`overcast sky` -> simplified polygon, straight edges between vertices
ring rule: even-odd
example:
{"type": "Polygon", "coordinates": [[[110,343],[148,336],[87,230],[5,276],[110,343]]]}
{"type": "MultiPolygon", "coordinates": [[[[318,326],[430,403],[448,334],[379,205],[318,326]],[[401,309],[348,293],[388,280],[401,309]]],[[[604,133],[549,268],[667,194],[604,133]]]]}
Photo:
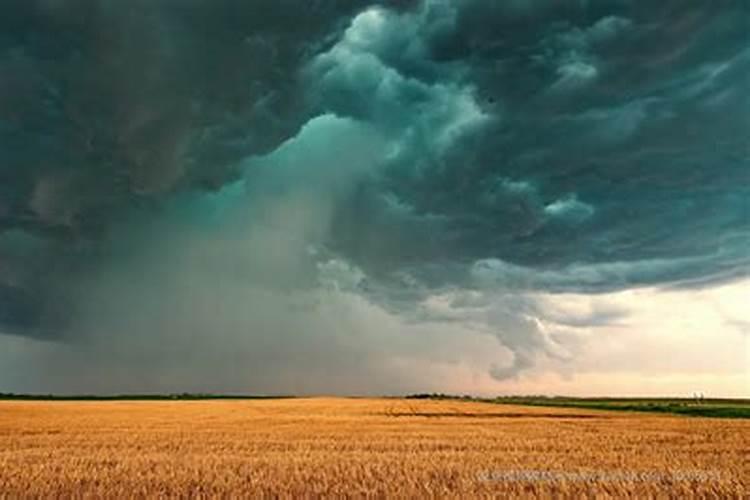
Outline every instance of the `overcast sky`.
{"type": "Polygon", "coordinates": [[[0,3],[0,392],[193,392],[387,394],[430,391],[480,393],[750,396],[750,3],[741,0],[590,1],[492,0],[367,1],[363,0],[7,0],[0,3]]]}

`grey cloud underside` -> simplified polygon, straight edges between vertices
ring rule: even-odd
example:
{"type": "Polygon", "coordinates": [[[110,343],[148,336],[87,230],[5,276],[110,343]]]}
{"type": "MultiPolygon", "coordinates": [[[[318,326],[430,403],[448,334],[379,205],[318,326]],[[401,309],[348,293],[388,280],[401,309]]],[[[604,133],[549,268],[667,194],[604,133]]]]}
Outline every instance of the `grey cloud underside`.
{"type": "MultiPolygon", "coordinates": [[[[5,332],[47,337],[65,329],[76,310],[65,295],[70,282],[119,264],[112,248],[127,242],[121,253],[144,251],[159,238],[133,226],[160,217],[160,208],[179,197],[199,198],[241,180],[248,184],[247,196],[261,199],[314,183],[312,173],[268,174],[275,169],[246,160],[267,155],[299,133],[308,120],[325,112],[352,118],[387,144],[372,168],[341,184],[337,171],[327,171],[306,195],[326,200],[330,227],[313,231],[318,249],[360,267],[366,277],[360,290],[403,308],[435,290],[453,287],[597,292],[642,285],[697,286],[744,276],[750,260],[750,97],[750,8],[746,1],[700,2],[491,2],[479,0],[381,3],[365,16],[366,1],[171,1],[5,1],[0,8],[0,321],[5,332]]],[[[333,153],[329,163],[345,172],[352,155],[333,153]]]]}

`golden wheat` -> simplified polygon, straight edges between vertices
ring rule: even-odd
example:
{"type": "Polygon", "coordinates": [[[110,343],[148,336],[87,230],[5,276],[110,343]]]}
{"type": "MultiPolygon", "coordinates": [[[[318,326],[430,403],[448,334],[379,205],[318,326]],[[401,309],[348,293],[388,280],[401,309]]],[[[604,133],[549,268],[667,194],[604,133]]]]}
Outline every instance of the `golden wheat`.
{"type": "Polygon", "coordinates": [[[282,400],[143,402],[0,402],[0,496],[78,496],[101,497],[184,496],[312,496],[335,495],[487,497],[500,495],[547,496],[688,496],[721,497],[750,495],[750,420],[726,420],[571,409],[522,407],[465,402],[382,399],[311,398],[282,400]]]}

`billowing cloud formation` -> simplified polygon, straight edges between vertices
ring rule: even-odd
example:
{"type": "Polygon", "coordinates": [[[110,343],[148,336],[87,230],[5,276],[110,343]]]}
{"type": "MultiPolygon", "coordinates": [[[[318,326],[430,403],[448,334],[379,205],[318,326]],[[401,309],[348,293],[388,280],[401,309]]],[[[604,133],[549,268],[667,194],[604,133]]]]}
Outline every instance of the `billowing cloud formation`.
{"type": "Polygon", "coordinates": [[[503,380],[544,361],[572,363],[580,349],[567,333],[615,324],[634,311],[604,304],[582,314],[561,313],[539,294],[611,292],[645,286],[694,288],[741,280],[750,262],[750,96],[749,8],[745,2],[662,2],[659,6],[615,0],[593,3],[451,1],[391,2],[166,1],[38,0],[5,3],[0,9],[0,332],[20,337],[57,340],[74,354],[47,347],[38,351],[54,377],[80,389],[109,366],[122,367],[96,389],[128,388],[242,390],[242,380],[254,379],[253,390],[286,390],[283,381],[308,373],[303,391],[422,388],[437,366],[460,362],[503,380]],[[143,380],[121,384],[130,367],[140,367],[143,380]],[[337,376],[359,371],[349,385],[333,383],[337,376]],[[81,357],[100,359],[82,372],[81,357]],[[389,374],[382,383],[366,384],[380,374],[389,374]],[[217,382],[196,383],[214,372],[217,382]]]}
{"type": "Polygon", "coordinates": [[[294,134],[315,113],[304,101],[304,85],[299,76],[301,66],[327,43],[364,4],[355,2],[312,2],[240,1],[134,2],[37,0],[4,2],[0,9],[0,141],[3,155],[0,167],[0,297],[0,320],[15,331],[41,323],[40,329],[55,328],[64,313],[45,296],[55,284],[57,271],[88,266],[101,241],[111,236],[111,225],[135,212],[152,210],[175,193],[198,190],[216,190],[239,177],[238,164],[248,155],[268,153],[294,134]]]}
{"type": "Polygon", "coordinates": [[[433,262],[470,267],[490,258],[501,267],[530,275],[529,283],[574,289],[608,290],[644,284],[735,279],[748,265],[748,127],[750,123],[750,50],[746,33],[747,6],[737,1],[720,7],[672,1],[659,7],[610,1],[576,6],[541,2],[476,2],[427,2],[419,12],[399,16],[376,11],[354,23],[349,37],[321,60],[339,59],[339,64],[320,79],[332,110],[376,123],[400,136],[398,153],[391,159],[388,173],[364,187],[343,217],[342,243],[359,261],[392,273],[411,267],[439,283],[454,280],[433,262]],[[532,277],[541,269],[553,280],[532,277]],[[449,126],[440,121],[450,113],[449,126]]]}

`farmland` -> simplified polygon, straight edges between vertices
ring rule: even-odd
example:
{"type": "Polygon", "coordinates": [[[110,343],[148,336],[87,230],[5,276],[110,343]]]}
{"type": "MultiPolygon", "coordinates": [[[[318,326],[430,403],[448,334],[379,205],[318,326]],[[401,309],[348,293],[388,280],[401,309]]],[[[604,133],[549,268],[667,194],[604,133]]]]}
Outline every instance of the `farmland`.
{"type": "Polygon", "coordinates": [[[526,406],[469,401],[419,399],[310,398],[292,399],[161,401],[0,401],[0,496],[43,496],[262,495],[282,496],[347,494],[417,496],[491,496],[509,494],[532,496],[598,494],[604,496],[643,496],[655,494],[721,496],[750,494],[750,420],[707,418],[581,408],[526,406]]]}
{"type": "Polygon", "coordinates": [[[503,404],[552,407],[563,407],[589,409],[662,413],[690,416],[696,416],[722,418],[750,418],[750,399],[682,398],[591,398],[529,396],[508,396],[493,398],[474,398],[466,396],[457,396],[441,394],[417,394],[406,397],[410,399],[454,400],[469,400],[503,404]]]}
{"type": "Polygon", "coordinates": [[[608,410],[667,413],[679,415],[724,418],[750,418],[750,400],[744,399],[716,399],[698,400],[682,398],[647,398],[643,399],[631,398],[570,398],[562,397],[554,398],[532,397],[507,397],[491,400],[495,402],[509,404],[597,409],[608,410]]]}

